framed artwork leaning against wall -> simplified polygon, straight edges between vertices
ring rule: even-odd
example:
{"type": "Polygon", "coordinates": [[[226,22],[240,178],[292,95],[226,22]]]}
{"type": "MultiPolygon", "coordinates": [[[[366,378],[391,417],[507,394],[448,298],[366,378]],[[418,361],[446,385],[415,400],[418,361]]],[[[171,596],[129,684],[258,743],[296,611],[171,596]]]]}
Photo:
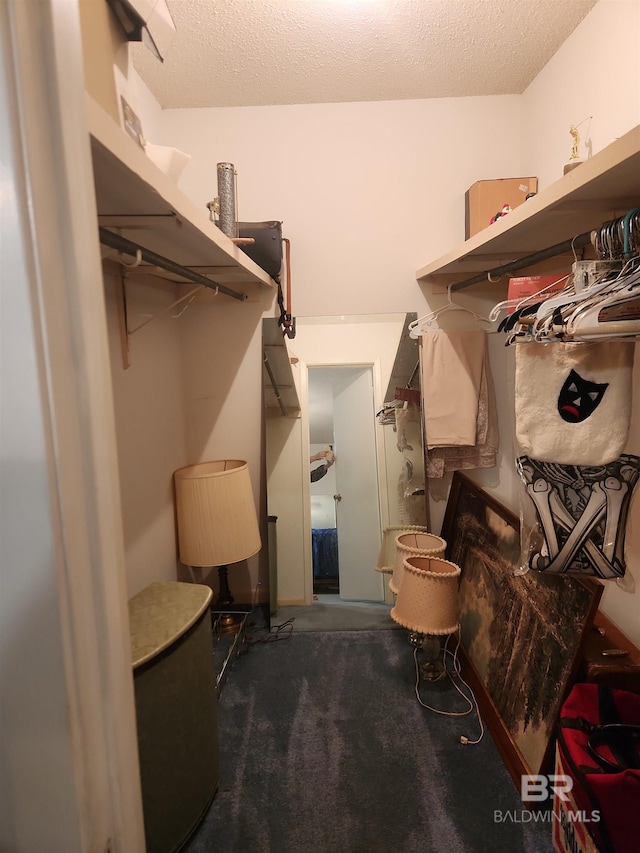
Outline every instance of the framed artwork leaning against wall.
{"type": "Polygon", "coordinates": [[[518,517],[460,473],[454,473],[441,535],[447,542],[446,558],[461,567],[459,597],[462,655],[465,672],[478,700],[481,711],[515,783],[520,788],[520,775],[553,772],[554,733],[562,702],[573,681],[582,656],[586,631],[591,627],[602,592],[602,586],[598,581],[519,571],[520,537],[518,517]]]}

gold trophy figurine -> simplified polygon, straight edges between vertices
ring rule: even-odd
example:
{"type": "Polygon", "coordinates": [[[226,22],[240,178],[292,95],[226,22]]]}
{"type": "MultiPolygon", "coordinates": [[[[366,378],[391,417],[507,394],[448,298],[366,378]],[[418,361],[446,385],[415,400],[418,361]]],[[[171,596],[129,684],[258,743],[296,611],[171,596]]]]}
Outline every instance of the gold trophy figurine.
{"type": "Polygon", "coordinates": [[[570,160],[574,160],[579,159],[578,151],[580,138],[578,130],[576,126],[572,125],[569,130],[570,135],[573,137],[573,141],[571,153],[570,160]]]}
{"type": "Polygon", "coordinates": [[[583,161],[579,154],[580,137],[578,129],[587,119],[585,119],[577,125],[571,125],[569,129],[569,133],[573,140],[571,150],[569,161],[564,167],[564,174],[566,174],[582,163],[583,161]]]}

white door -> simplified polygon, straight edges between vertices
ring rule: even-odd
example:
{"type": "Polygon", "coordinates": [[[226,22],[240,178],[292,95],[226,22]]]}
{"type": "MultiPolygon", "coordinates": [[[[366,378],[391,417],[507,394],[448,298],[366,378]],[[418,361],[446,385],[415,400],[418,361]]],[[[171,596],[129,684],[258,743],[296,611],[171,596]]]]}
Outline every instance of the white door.
{"type": "Polygon", "coordinates": [[[382,575],[375,571],[381,539],[379,507],[372,368],[344,368],[336,381],[334,399],[334,428],[336,461],[335,468],[337,486],[336,507],[338,537],[340,599],[364,601],[383,601],[382,575]]]}

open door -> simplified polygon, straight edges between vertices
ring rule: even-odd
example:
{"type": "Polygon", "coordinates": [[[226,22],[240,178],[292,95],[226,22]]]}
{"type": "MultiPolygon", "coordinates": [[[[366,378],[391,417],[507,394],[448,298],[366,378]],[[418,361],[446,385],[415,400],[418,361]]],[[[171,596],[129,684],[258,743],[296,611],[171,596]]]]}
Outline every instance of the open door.
{"type": "Polygon", "coordinates": [[[377,560],[381,537],[373,393],[372,367],[338,368],[334,388],[334,428],[336,461],[335,468],[337,490],[335,499],[338,536],[339,584],[340,599],[381,602],[384,598],[381,574],[374,570],[377,560]]]}

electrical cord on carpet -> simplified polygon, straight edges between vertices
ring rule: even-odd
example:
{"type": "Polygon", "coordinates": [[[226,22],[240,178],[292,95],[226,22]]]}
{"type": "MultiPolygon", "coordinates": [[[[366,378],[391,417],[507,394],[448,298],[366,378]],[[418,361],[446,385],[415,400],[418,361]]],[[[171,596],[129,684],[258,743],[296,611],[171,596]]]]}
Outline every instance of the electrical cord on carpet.
{"type": "Polygon", "coordinates": [[[258,613],[258,595],[261,582],[258,582],[255,589],[252,603],[251,616],[254,617],[251,621],[247,621],[244,632],[242,647],[240,654],[246,652],[251,645],[262,644],[280,641],[289,639],[293,629],[294,616],[279,625],[270,626],[268,629],[261,616],[257,620],[256,617],[258,613]]]}
{"type": "Polygon", "coordinates": [[[246,634],[244,645],[249,646],[283,641],[289,639],[293,631],[294,616],[281,624],[272,626],[268,629],[258,626],[253,622],[246,634]]]}
{"type": "Polygon", "coordinates": [[[480,729],[480,733],[478,739],[471,739],[465,736],[458,737],[459,743],[466,745],[474,745],[480,743],[484,735],[484,726],[475,695],[472,689],[462,677],[460,663],[458,657],[458,652],[460,645],[460,632],[458,627],[458,638],[454,652],[449,651],[448,647],[450,636],[446,639],[443,651],[445,667],[442,675],[436,681],[444,677],[448,677],[456,690],[468,704],[468,709],[464,711],[447,711],[428,705],[422,701],[419,690],[420,678],[420,671],[418,661],[418,648],[414,648],[413,653],[416,673],[415,692],[419,704],[426,709],[444,716],[456,717],[467,716],[475,710],[480,729]],[[455,681],[456,676],[467,689],[471,695],[471,699],[463,692],[455,681]],[[453,669],[451,670],[446,666],[447,654],[453,659],[453,669]]]}

